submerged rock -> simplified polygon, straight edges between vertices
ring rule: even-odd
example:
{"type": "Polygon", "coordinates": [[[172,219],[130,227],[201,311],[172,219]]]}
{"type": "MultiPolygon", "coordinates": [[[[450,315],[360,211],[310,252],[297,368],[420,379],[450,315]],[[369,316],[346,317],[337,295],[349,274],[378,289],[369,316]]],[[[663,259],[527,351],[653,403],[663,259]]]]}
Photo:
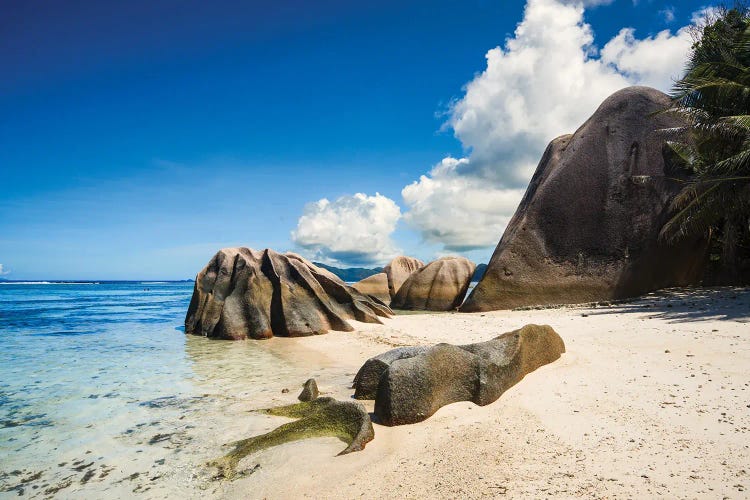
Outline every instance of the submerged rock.
{"type": "Polygon", "coordinates": [[[304,402],[309,402],[319,397],[319,391],[315,379],[311,379],[313,378],[307,380],[303,386],[303,391],[299,394],[298,399],[304,402]]]}
{"type": "Polygon", "coordinates": [[[374,430],[368,413],[361,404],[349,401],[344,402],[326,397],[307,402],[263,410],[266,414],[297,419],[296,421],[285,424],[265,434],[238,441],[233,443],[234,449],[223,457],[208,464],[219,469],[217,477],[230,478],[234,477],[239,462],[244,458],[259,451],[293,441],[318,437],[337,437],[348,445],[339,455],[363,450],[368,442],[374,438],[374,430]]]}
{"type": "Polygon", "coordinates": [[[388,317],[392,312],[389,308],[347,285],[333,274],[292,253],[280,254],[269,249],[258,251],[246,248],[227,248],[219,251],[197,276],[192,297],[185,321],[185,333],[225,339],[261,339],[273,336],[305,336],[325,333],[330,330],[349,331],[354,329],[345,321],[350,319],[370,323],[380,323],[379,317],[388,317]]]}
{"type": "Polygon", "coordinates": [[[388,287],[388,279],[386,273],[382,272],[368,277],[352,285],[352,287],[359,291],[361,293],[377,299],[384,304],[389,304],[391,299],[388,287]]]}
{"type": "Polygon", "coordinates": [[[442,406],[459,401],[471,401],[481,406],[494,402],[508,389],[517,383],[527,374],[542,366],[558,359],[565,350],[564,342],[550,326],[527,325],[520,329],[506,333],[489,341],[461,346],[445,344],[419,348],[395,349],[367,361],[355,378],[355,394],[367,399],[375,393],[375,414],[381,423],[388,425],[398,425],[420,422],[431,416],[442,406]]]}
{"type": "Polygon", "coordinates": [[[391,306],[395,309],[444,311],[453,310],[460,306],[465,296],[475,269],[476,265],[464,257],[443,257],[414,272],[402,285],[391,302],[391,306]]]}
{"type": "Polygon", "coordinates": [[[707,243],[701,238],[686,239],[670,246],[659,241],[659,232],[670,216],[669,203],[682,186],[663,136],[657,130],[681,126],[675,118],[657,112],[671,104],[668,96],[654,89],[643,87],[632,87],[617,92],[604,101],[591,118],[573,134],[560,137],[552,141],[544,154],[517,210],[507,227],[481,280],[461,307],[461,311],[482,311],[539,305],[590,302],[634,297],[659,288],[696,284],[702,277],[707,243]]]}

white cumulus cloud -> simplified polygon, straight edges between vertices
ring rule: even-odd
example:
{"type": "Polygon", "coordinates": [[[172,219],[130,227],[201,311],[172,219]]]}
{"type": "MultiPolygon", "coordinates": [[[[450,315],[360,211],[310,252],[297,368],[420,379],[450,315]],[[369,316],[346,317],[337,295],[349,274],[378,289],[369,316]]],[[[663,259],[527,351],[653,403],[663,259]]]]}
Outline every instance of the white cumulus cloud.
{"type": "Polygon", "coordinates": [[[0,276],[9,274],[10,272],[10,270],[5,270],[3,264],[0,264],[0,276]]]}
{"type": "Polygon", "coordinates": [[[298,221],[297,228],[291,233],[292,241],[314,259],[333,264],[358,265],[380,264],[398,255],[398,250],[390,238],[401,216],[400,208],[393,200],[377,193],[373,197],[358,193],[352,196],[343,196],[332,202],[325,198],[307,205],[298,221]]]}
{"type": "Polygon", "coordinates": [[[675,33],[666,30],[654,36],[638,39],[633,29],[624,29],[599,51],[595,45],[592,29],[584,20],[584,3],[559,0],[527,0],[523,19],[503,46],[488,50],[486,68],[464,87],[464,96],[451,105],[446,126],[452,129],[468,153],[465,158],[444,158],[431,171],[403,189],[402,194],[408,209],[404,217],[411,226],[419,230],[426,241],[442,243],[446,249],[463,250],[483,248],[496,244],[522,196],[547,144],[557,136],[575,131],[596,109],[603,100],[617,90],[635,84],[649,85],[666,91],[681,73],[691,45],[691,40],[685,27],[675,33]]]}
{"type": "Polygon", "coordinates": [[[641,39],[635,38],[635,30],[628,28],[623,29],[611,40],[604,46],[601,52],[601,61],[612,66],[630,81],[640,84],[654,87],[666,91],[670,89],[674,81],[680,78],[684,71],[688,53],[692,44],[692,40],[687,27],[683,27],[673,35],[669,30],[665,30],[652,37],[641,39]]]}
{"type": "Polygon", "coordinates": [[[675,19],[675,8],[671,6],[663,9],[659,11],[659,15],[663,18],[664,22],[668,24],[673,22],[675,19]]]}
{"type": "Polygon", "coordinates": [[[523,190],[514,188],[488,187],[478,175],[461,175],[460,167],[468,165],[469,159],[457,159],[448,157],[444,159],[427,175],[421,176],[419,180],[403,189],[402,195],[410,210],[404,215],[407,222],[421,229],[423,238],[428,242],[442,244],[446,250],[459,252],[493,245],[497,243],[498,230],[505,227],[523,194],[523,190]],[[487,228],[496,228],[488,232],[487,228]]]}

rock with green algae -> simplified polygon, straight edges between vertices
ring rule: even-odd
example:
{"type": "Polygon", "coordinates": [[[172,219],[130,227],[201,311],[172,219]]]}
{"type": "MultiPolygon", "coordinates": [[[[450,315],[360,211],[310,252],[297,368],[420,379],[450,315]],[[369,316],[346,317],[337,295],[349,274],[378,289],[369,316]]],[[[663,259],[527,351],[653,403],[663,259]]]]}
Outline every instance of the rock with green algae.
{"type": "Polygon", "coordinates": [[[374,438],[374,430],[368,413],[361,404],[348,401],[338,401],[328,396],[311,401],[273,408],[259,411],[272,415],[298,419],[282,425],[268,433],[234,442],[234,448],[231,452],[208,464],[218,468],[217,478],[231,478],[235,476],[238,464],[244,458],[259,451],[293,441],[318,437],[336,437],[347,443],[347,447],[337,455],[341,455],[363,450],[368,442],[374,438]]]}

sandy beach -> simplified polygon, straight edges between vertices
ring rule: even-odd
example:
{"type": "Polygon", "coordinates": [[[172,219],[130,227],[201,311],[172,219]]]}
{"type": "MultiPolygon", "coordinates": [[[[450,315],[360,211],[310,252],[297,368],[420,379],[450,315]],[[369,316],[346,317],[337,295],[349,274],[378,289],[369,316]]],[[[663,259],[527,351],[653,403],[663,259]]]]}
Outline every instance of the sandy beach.
{"type": "MultiPolygon", "coordinates": [[[[725,288],[666,291],[623,304],[480,313],[400,314],[380,325],[356,323],[357,331],[294,339],[275,338],[265,342],[269,349],[301,368],[307,366],[325,395],[343,399],[351,397],[350,381],[365,359],[396,346],[481,341],[529,323],[550,324],[562,336],[568,349],[561,359],[532,373],[494,403],[482,408],[470,403],[449,404],[423,423],[390,428],[375,424],[375,438],[364,451],[336,457],[344,445],[333,437],[290,443],[255,454],[242,461],[241,468],[255,471],[233,481],[214,482],[203,493],[230,498],[467,498],[490,497],[514,498],[569,497],[604,498],[746,498],[750,450],[750,289],[725,288]]],[[[270,375],[267,390],[247,402],[247,410],[294,402],[302,380],[279,380],[270,375]]],[[[286,419],[254,415],[243,423],[221,429],[227,442],[272,429],[286,419]]]]}

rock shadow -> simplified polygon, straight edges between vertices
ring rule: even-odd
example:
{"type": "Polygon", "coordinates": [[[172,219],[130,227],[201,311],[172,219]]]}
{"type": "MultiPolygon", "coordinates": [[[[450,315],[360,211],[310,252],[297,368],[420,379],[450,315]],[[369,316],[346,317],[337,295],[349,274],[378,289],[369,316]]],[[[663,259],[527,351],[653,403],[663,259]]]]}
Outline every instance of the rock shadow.
{"type": "Polygon", "coordinates": [[[672,323],[679,323],[709,321],[733,321],[743,323],[750,323],[750,287],[701,287],[699,288],[672,288],[653,292],[638,298],[609,305],[603,310],[599,304],[589,315],[598,315],[632,313],[648,314],[651,319],[662,319],[672,323]]]}

